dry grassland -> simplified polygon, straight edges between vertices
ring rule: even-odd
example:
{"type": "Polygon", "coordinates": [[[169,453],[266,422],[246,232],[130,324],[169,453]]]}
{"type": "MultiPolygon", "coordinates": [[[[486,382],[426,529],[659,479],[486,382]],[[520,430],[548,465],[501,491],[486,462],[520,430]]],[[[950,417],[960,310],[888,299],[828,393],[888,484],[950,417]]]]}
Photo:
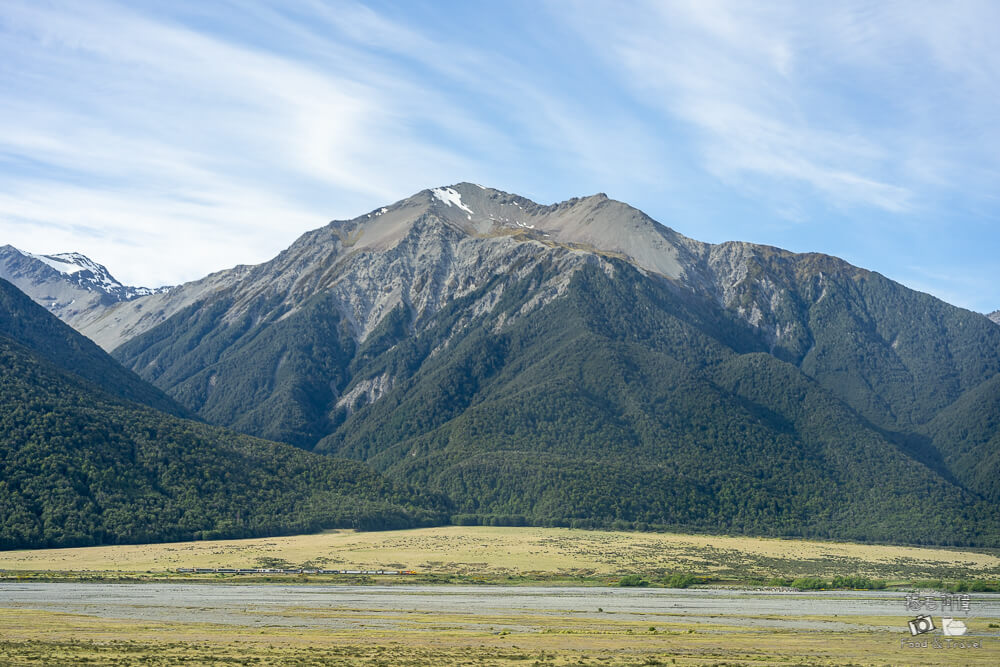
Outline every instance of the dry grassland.
{"type": "Polygon", "coordinates": [[[551,665],[955,665],[996,665],[1000,660],[1000,643],[988,643],[977,649],[914,649],[901,647],[898,633],[847,630],[805,632],[741,627],[735,618],[733,626],[664,623],[652,630],[645,623],[611,622],[553,616],[519,617],[524,630],[498,633],[484,627],[493,620],[489,616],[416,620],[411,628],[384,630],[377,627],[341,630],[277,627],[248,628],[202,623],[171,623],[113,619],[41,611],[0,609],[0,652],[4,665],[70,664],[119,665],[235,664],[246,665],[551,665]]]}
{"type": "Polygon", "coordinates": [[[266,566],[309,567],[336,569],[411,569],[424,573],[511,575],[599,576],[626,573],[655,574],[678,571],[721,577],[814,576],[857,574],[891,580],[923,578],[1000,578],[1000,555],[994,552],[738,537],[575,530],[559,528],[450,526],[414,530],[375,532],[333,531],[321,534],[257,539],[0,552],[0,571],[51,571],[168,572],[180,567],[224,567],[245,568],[266,566]]]}

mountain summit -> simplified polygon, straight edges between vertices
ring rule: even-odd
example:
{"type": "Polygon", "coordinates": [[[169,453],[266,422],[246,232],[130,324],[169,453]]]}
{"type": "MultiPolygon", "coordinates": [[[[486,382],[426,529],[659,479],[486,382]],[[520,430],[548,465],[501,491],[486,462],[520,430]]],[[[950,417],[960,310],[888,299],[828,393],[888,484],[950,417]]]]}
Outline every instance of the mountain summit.
{"type": "Polygon", "coordinates": [[[600,194],[546,206],[473,183],[430,189],[354,218],[309,231],[268,263],[225,271],[163,293],[112,305],[92,332],[119,360],[208,421],[319,452],[357,458],[398,479],[450,496],[461,521],[548,522],[573,525],[678,526],[745,532],[920,542],[988,543],[1000,534],[993,518],[1000,495],[991,423],[976,416],[996,413],[994,384],[1000,381],[1000,329],[981,315],[954,307],[833,257],[736,242],[713,245],[688,238],[629,206],[600,194]]]}
{"type": "Polygon", "coordinates": [[[949,305],[837,258],[739,242],[712,245],[693,240],[602,194],[545,205],[473,183],[424,190],[394,204],[308,232],[269,262],[226,270],[170,290],[113,304],[79,327],[133,371],[209,422],[307,449],[362,460],[395,480],[450,497],[458,522],[679,527],[752,533],[928,543],[999,544],[1000,464],[995,424],[1000,408],[1000,328],[981,315],[949,305]]]}

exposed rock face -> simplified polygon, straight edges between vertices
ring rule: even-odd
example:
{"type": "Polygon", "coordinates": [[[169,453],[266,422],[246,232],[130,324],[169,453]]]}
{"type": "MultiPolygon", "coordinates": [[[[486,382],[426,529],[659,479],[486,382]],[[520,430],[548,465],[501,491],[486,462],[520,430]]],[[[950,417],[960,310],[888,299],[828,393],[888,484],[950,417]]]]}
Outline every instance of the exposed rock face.
{"type": "Polygon", "coordinates": [[[1000,310],[996,310],[986,316],[995,323],[1000,324],[1000,310]]]}
{"type": "MultiPolygon", "coordinates": [[[[606,259],[619,258],[646,272],[717,300],[763,333],[776,347],[802,348],[798,327],[782,320],[796,298],[787,289],[787,280],[826,263],[842,274],[861,271],[835,259],[812,255],[797,256],[777,249],[745,243],[706,244],[690,239],[660,224],[634,208],[600,194],[544,207],[519,196],[464,182],[450,187],[430,189],[352,220],[335,222],[305,234],[272,261],[255,267],[240,266],[167,290],[117,287],[110,290],[80,281],[8,246],[0,250],[0,277],[5,277],[60,317],[109,351],[152,328],[187,307],[223,292],[233,295],[224,320],[231,323],[252,310],[259,321],[291,314],[314,294],[330,291],[356,339],[363,342],[385,315],[401,304],[414,311],[416,326],[450,300],[463,297],[492,276],[520,277],[542,258],[556,263],[561,271],[538,289],[537,306],[560,294],[576,268],[593,261],[611,268],[606,259]]],[[[501,295],[506,281],[500,281],[492,295],[473,306],[469,313],[478,314],[501,295]]]]}
{"type": "Polygon", "coordinates": [[[111,351],[126,341],[158,325],[177,312],[220,290],[235,284],[249,273],[250,267],[238,266],[230,269],[211,274],[204,278],[146,296],[124,301],[114,302],[108,305],[101,304],[64,320],[106,350],[111,351]]]}
{"type": "MultiPolygon", "coordinates": [[[[387,313],[400,304],[413,309],[418,323],[446,303],[472,292],[486,277],[501,275],[517,277],[545,255],[565,270],[540,290],[538,305],[559,293],[572,274],[572,267],[610,257],[624,258],[643,269],[675,280],[702,279],[698,254],[708,247],[663,227],[635,209],[600,195],[544,207],[516,196],[470,184],[461,185],[424,191],[410,198],[349,221],[337,221],[306,234],[271,261],[255,267],[238,267],[156,294],[123,302],[97,302],[78,313],[56,313],[109,351],[187,307],[216,293],[232,293],[233,301],[224,319],[231,323],[253,309],[259,319],[288,316],[313,294],[327,291],[336,299],[355,337],[362,342],[387,313]],[[268,313],[259,311],[259,303],[268,302],[268,313]]],[[[488,299],[470,312],[487,307],[488,299]]],[[[503,293],[501,284],[492,299],[503,293]]]]}

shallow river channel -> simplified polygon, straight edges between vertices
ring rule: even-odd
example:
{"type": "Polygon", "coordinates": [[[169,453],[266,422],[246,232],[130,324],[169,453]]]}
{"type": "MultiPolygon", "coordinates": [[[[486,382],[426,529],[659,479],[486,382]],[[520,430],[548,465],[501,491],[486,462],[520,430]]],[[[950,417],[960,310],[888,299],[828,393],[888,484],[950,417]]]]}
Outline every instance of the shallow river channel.
{"type": "MultiPolygon", "coordinates": [[[[849,617],[891,616],[900,618],[894,625],[864,625],[860,627],[905,632],[907,619],[920,613],[961,618],[1000,619],[1000,594],[972,594],[963,608],[953,600],[954,611],[915,611],[908,607],[905,593],[882,591],[783,592],[732,590],[470,586],[217,585],[196,584],[8,583],[0,583],[0,606],[89,615],[98,617],[210,623],[252,627],[273,626],[340,629],[368,627],[393,628],[410,614],[431,614],[464,618],[460,625],[485,625],[513,629],[530,629],[532,617],[551,615],[638,621],[644,623],[693,623],[798,629],[859,629],[859,621],[849,617]]],[[[940,605],[946,594],[922,593],[923,601],[940,605]]]]}

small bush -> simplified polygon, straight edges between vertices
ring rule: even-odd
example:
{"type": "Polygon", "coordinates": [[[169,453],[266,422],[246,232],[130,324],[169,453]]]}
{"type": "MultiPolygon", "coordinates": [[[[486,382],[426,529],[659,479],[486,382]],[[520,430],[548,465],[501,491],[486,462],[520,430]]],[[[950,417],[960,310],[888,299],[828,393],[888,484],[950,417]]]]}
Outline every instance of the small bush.
{"type": "Polygon", "coordinates": [[[886,583],[881,580],[874,580],[859,576],[836,576],[832,582],[832,588],[860,589],[869,590],[880,590],[886,588],[886,583]]]}
{"type": "Polygon", "coordinates": [[[640,575],[634,574],[630,575],[627,575],[621,578],[617,584],[621,587],[645,587],[650,585],[650,582],[641,577],[640,575]]]}
{"type": "Polygon", "coordinates": [[[824,580],[813,577],[803,577],[794,580],[791,585],[793,587],[800,590],[818,590],[827,588],[830,586],[824,580]]]}
{"type": "Polygon", "coordinates": [[[664,578],[662,582],[667,588],[678,588],[682,589],[687,588],[697,583],[697,578],[691,574],[681,573],[676,573],[664,578]]]}

